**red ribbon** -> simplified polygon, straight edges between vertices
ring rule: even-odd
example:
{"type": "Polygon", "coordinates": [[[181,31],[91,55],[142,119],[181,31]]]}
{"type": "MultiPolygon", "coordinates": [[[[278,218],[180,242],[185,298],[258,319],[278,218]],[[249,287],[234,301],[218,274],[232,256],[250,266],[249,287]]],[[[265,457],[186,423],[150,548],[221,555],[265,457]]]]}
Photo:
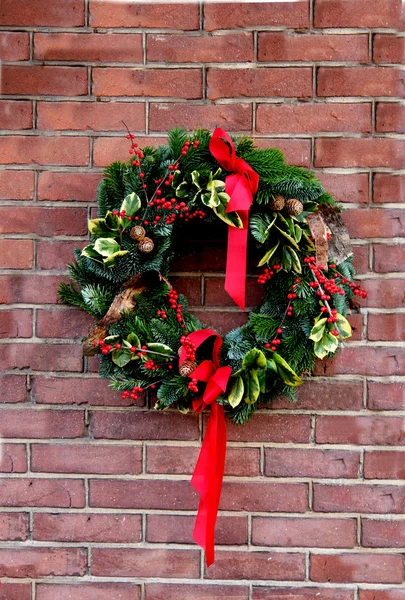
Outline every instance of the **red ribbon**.
{"type": "Polygon", "coordinates": [[[259,175],[241,158],[237,158],[234,145],[228,134],[221,128],[216,128],[210,141],[209,148],[214,157],[224,170],[233,174],[227,176],[225,182],[225,191],[231,197],[225,212],[237,211],[243,223],[243,230],[229,225],[228,230],[228,242],[226,272],[225,289],[239,307],[245,310],[246,281],[247,244],[248,232],[248,213],[253,200],[253,196],[258,191],[259,175]]]}
{"type": "MultiPolygon", "coordinates": [[[[200,501],[193,534],[194,540],[205,550],[207,566],[211,565],[214,561],[215,553],[215,528],[222,487],[226,452],[226,425],[223,406],[216,403],[216,399],[225,391],[232,371],[230,366],[220,367],[219,356],[222,343],[222,337],[210,328],[191,333],[188,337],[197,348],[211,336],[215,336],[213,349],[212,360],[204,360],[194,371],[190,377],[207,383],[202,395],[193,402],[193,410],[198,413],[211,404],[211,411],[205,436],[191,482],[193,486],[200,495],[200,501]]],[[[180,365],[186,358],[186,353],[183,347],[180,356],[180,365]]]]}

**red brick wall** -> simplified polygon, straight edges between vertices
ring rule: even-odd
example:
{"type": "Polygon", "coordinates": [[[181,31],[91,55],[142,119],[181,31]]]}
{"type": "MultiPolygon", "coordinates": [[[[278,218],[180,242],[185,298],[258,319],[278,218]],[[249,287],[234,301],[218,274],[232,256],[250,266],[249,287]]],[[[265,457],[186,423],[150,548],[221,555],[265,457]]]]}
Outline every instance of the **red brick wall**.
{"type": "MultiPolygon", "coordinates": [[[[159,5],[95,0],[2,0],[0,15],[1,100],[0,179],[0,226],[4,235],[0,242],[0,325],[2,365],[0,431],[2,437],[0,539],[1,600],[182,600],[230,598],[241,600],[404,600],[403,555],[405,548],[405,466],[405,349],[401,346],[405,331],[404,217],[405,145],[404,71],[399,67],[405,53],[401,0],[320,0],[283,3],[159,5]],[[318,377],[303,386],[297,406],[281,401],[256,416],[245,429],[230,426],[227,471],[221,506],[216,564],[205,572],[200,550],[191,543],[191,531],[197,500],[188,482],[201,440],[201,424],[194,415],[157,414],[144,405],[128,406],[96,376],[94,363],[82,362],[80,340],[90,324],[86,316],[57,303],[56,288],[75,245],[85,243],[86,223],[103,166],[128,154],[121,119],[143,140],[163,140],[168,127],[224,126],[228,131],[253,133],[260,145],[281,147],[291,163],[315,168],[322,181],[347,208],[346,218],[354,244],[357,269],[369,292],[368,306],[352,317],[357,335],[335,361],[318,367],[318,377]]],[[[224,328],[243,319],[222,291],[224,250],[220,243],[205,253],[200,249],[174,266],[189,273],[178,280],[202,318],[224,328]]],[[[250,285],[250,302],[255,302],[256,290],[250,285]]]]}

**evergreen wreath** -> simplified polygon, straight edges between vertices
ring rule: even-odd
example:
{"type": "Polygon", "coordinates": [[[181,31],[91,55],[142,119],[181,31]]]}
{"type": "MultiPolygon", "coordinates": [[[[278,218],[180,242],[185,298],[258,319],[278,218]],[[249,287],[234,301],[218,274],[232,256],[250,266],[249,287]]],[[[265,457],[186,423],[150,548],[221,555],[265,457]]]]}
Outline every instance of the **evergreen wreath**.
{"type": "MultiPolygon", "coordinates": [[[[157,388],[157,410],[174,406],[186,413],[213,384],[209,379],[216,369],[229,367],[217,389],[216,401],[225,408],[235,423],[245,423],[260,405],[268,404],[279,395],[294,400],[303,376],[311,374],[316,358],[331,357],[352,331],[345,315],[353,296],[367,296],[353,281],[355,275],[349,238],[340,216],[341,209],[311,171],[286,164],[282,152],[273,148],[258,149],[248,137],[229,138],[221,129],[212,134],[202,128],[191,134],[177,128],[169,132],[167,145],[141,149],[128,131],[131,158],[128,163],[116,162],[106,168],[97,192],[98,218],[89,221],[90,244],[82,250],[75,249],[75,261],[68,266],[71,282],[60,284],[60,299],[87,312],[98,321],[83,345],[85,356],[100,354],[100,375],[108,379],[113,389],[134,400],[144,391],[157,388]],[[221,338],[202,324],[187,308],[187,299],[171,287],[168,276],[177,241],[192,220],[201,221],[201,227],[211,228],[218,219],[232,229],[245,227],[241,211],[229,210],[231,198],[227,177],[235,177],[226,161],[219,164],[212,152],[214,138],[226,146],[234,161],[242,161],[258,178],[248,223],[249,240],[261,253],[259,283],[263,284],[263,301],[250,315],[247,323],[221,338]]],[[[246,173],[236,177],[250,179],[246,173]]]]}

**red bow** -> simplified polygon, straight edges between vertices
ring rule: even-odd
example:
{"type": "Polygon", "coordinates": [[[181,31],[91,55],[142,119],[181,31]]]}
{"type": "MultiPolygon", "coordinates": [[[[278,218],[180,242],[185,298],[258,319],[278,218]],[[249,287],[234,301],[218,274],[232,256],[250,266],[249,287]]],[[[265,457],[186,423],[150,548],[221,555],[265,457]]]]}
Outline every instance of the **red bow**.
{"type": "Polygon", "coordinates": [[[210,141],[209,148],[213,156],[224,169],[232,174],[227,176],[225,181],[226,185],[225,191],[231,197],[225,212],[237,211],[243,223],[243,229],[228,226],[228,243],[225,288],[228,293],[241,308],[245,311],[246,275],[247,243],[248,231],[248,213],[253,200],[253,195],[258,191],[259,175],[241,158],[237,158],[233,142],[226,132],[221,128],[216,128],[210,141]]]}
{"type": "MultiPolygon", "coordinates": [[[[191,481],[196,490],[200,495],[200,501],[193,536],[196,542],[205,549],[207,566],[211,565],[214,561],[215,527],[221,492],[226,452],[226,425],[223,406],[216,403],[216,399],[226,390],[227,384],[232,371],[231,367],[219,367],[219,355],[222,344],[222,337],[209,328],[191,333],[188,337],[197,348],[211,336],[215,336],[212,360],[204,360],[189,377],[206,382],[206,387],[201,397],[193,401],[193,409],[198,413],[211,404],[211,412],[205,436],[196,466],[191,481]]],[[[180,365],[186,358],[186,353],[183,347],[180,356],[180,365]]]]}

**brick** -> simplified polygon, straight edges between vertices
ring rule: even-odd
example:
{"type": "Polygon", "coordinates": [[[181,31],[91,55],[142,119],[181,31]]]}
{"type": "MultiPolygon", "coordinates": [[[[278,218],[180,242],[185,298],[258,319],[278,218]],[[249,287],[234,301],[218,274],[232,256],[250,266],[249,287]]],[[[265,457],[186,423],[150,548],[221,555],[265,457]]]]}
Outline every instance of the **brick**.
{"type": "Polygon", "coordinates": [[[83,600],[140,600],[140,587],[133,584],[119,583],[92,583],[57,584],[45,583],[36,583],[36,596],[37,600],[53,600],[57,597],[60,600],[72,600],[72,598],[83,600]]]}
{"type": "Polygon", "coordinates": [[[72,60],[82,62],[119,62],[142,63],[143,56],[142,41],[142,34],[127,34],[102,33],[36,33],[34,39],[34,59],[47,61],[51,60],[66,61],[72,60]]]}
{"type": "Polygon", "coordinates": [[[194,440],[199,439],[198,426],[198,418],[194,415],[185,416],[178,413],[122,412],[97,412],[91,412],[91,431],[95,438],[115,439],[164,440],[194,440]]]}
{"type": "Polygon", "coordinates": [[[211,310],[209,311],[194,309],[190,312],[204,323],[204,325],[213,329],[222,335],[224,335],[230,331],[245,324],[248,319],[248,313],[236,312],[231,310],[227,311],[221,308],[217,310],[211,310]]]}
{"type": "Polygon", "coordinates": [[[253,97],[267,98],[272,97],[307,97],[312,96],[312,70],[306,67],[297,68],[293,67],[285,68],[266,68],[262,67],[254,69],[220,69],[212,68],[208,70],[207,83],[207,95],[210,100],[216,100],[222,98],[253,97]]]}
{"type": "Polygon", "coordinates": [[[373,61],[377,63],[403,63],[405,56],[405,39],[394,34],[375,34],[373,38],[373,61]]]}
{"type": "Polygon", "coordinates": [[[296,104],[259,104],[257,111],[257,131],[261,133],[311,133],[315,131],[335,132],[340,131],[348,131],[369,132],[371,128],[371,104],[344,104],[334,103],[320,104],[298,103],[296,104]]]}
{"type": "Polygon", "coordinates": [[[365,27],[389,27],[396,28],[400,25],[403,15],[401,11],[401,0],[358,0],[354,3],[350,0],[317,0],[315,14],[315,27],[365,27]]]}
{"type": "Polygon", "coordinates": [[[36,439],[49,438],[68,438],[81,437],[84,432],[84,411],[72,410],[41,410],[33,408],[23,409],[7,409],[2,411],[2,416],[0,428],[0,436],[7,438],[32,438],[36,439]]]}
{"type": "Polygon", "coordinates": [[[249,482],[237,482],[225,481],[223,487],[220,505],[220,509],[225,510],[233,510],[258,512],[305,512],[307,508],[308,494],[307,484],[283,483],[249,482]]]}
{"type": "Polygon", "coordinates": [[[47,479],[10,478],[4,479],[0,482],[0,495],[2,506],[9,507],[52,507],[75,508],[83,508],[85,504],[84,495],[84,488],[83,481],[71,479],[47,479]]]}
{"type": "MultiPolygon", "coordinates": [[[[357,273],[360,274],[366,273],[370,271],[369,264],[369,258],[370,254],[369,245],[367,244],[365,245],[353,246],[354,264],[357,273]]],[[[354,314],[350,316],[352,318],[361,316],[354,314]]]]}
{"type": "Polygon", "coordinates": [[[257,147],[271,147],[280,149],[285,155],[285,159],[287,163],[297,166],[309,167],[312,163],[311,152],[311,141],[302,139],[283,139],[279,138],[267,139],[256,138],[255,140],[257,147]]]}
{"type": "Polygon", "coordinates": [[[243,428],[230,422],[227,427],[227,439],[230,441],[245,442],[243,441],[254,442],[291,443],[308,443],[310,436],[310,420],[308,416],[302,415],[281,415],[261,414],[259,419],[249,421],[243,428]]]}
{"type": "Polygon", "coordinates": [[[90,317],[86,312],[77,310],[62,309],[60,310],[41,310],[37,311],[36,332],[37,337],[54,338],[80,339],[88,335],[92,325],[94,324],[94,319],[90,317]]]}
{"type": "Polygon", "coordinates": [[[33,262],[33,240],[0,239],[0,268],[15,269],[28,269],[32,268],[33,262]]]}
{"type": "Polygon", "coordinates": [[[68,241],[59,241],[37,240],[36,247],[36,262],[38,270],[67,270],[67,264],[72,261],[73,253],[75,248],[81,248],[86,245],[86,241],[81,242],[77,241],[72,242],[68,241]]]}
{"type": "Polygon", "coordinates": [[[387,347],[370,347],[364,346],[354,347],[348,346],[344,352],[329,362],[325,362],[318,363],[315,370],[316,374],[320,374],[329,376],[336,374],[350,374],[380,376],[400,375],[405,373],[405,354],[401,348],[395,347],[391,348],[387,347]]]}
{"type": "Polygon", "coordinates": [[[142,470],[142,446],[92,445],[88,444],[85,446],[81,444],[73,445],[63,445],[59,444],[33,444],[31,448],[31,468],[33,472],[64,473],[85,473],[108,474],[139,474],[142,470]]]}
{"type": "Polygon", "coordinates": [[[0,32],[0,60],[5,61],[19,61],[28,60],[30,55],[29,41],[29,37],[28,33],[5,31],[0,32]]]}
{"type": "Polygon", "coordinates": [[[16,211],[14,207],[8,207],[1,207],[0,212],[1,225],[0,228],[0,233],[34,233],[40,236],[51,237],[55,235],[85,235],[87,228],[86,215],[86,208],[39,208],[25,207],[16,211]]]}
{"type": "Polygon", "coordinates": [[[25,402],[27,398],[26,381],[26,375],[2,375],[0,378],[0,388],[1,392],[0,397],[0,403],[16,403],[25,402]]]}
{"type": "Polygon", "coordinates": [[[287,588],[259,587],[253,587],[253,600],[315,600],[353,600],[353,591],[348,589],[317,588],[313,587],[287,588]]]}
{"type": "Polygon", "coordinates": [[[388,279],[386,280],[375,279],[371,280],[364,280],[362,283],[362,287],[367,290],[368,295],[367,300],[367,307],[392,308],[405,306],[405,298],[404,294],[405,286],[405,281],[401,279],[388,279]]]}
{"type": "Polygon", "coordinates": [[[140,131],[145,131],[145,103],[127,103],[105,102],[101,103],[79,102],[40,102],[37,107],[38,117],[38,129],[51,130],[73,130],[84,131],[88,130],[99,131],[118,131],[122,129],[122,122],[121,118],[124,113],[128,123],[133,124],[133,130],[140,131]]]}
{"type": "Polygon", "coordinates": [[[248,104],[239,103],[235,104],[201,105],[181,103],[173,102],[175,103],[151,103],[150,108],[150,131],[167,131],[172,128],[181,126],[191,130],[201,127],[212,130],[217,126],[223,127],[228,131],[250,131],[252,127],[252,107],[248,104]]]}
{"type": "Polygon", "coordinates": [[[112,543],[137,543],[141,541],[141,515],[93,514],[63,514],[39,513],[34,515],[33,530],[33,540],[55,542],[89,542],[112,543]]]}
{"type": "Polygon", "coordinates": [[[377,244],[373,244],[373,271],[380,273],[384,273],[401,272],[405,261],[405,245],[395,244],[396,245],[377,244]]]}
{"type": "MultiPolygon", "coordinates": [[[[167,543],[188,544],[193,543],[192,533],[196,519],[192,516],[168,515],[148,515],[147,520],[147,541],[154,543],[167,543]]],[[[237,545],[246,544],[248,540],[248,536],[247,521],[246,517],[231,517],[220,515],[218,519],[215,531],[215,536],[216,544],[227,545],[237,545]]]]}
{"type": "Polygon", "coordinates": [[[206,30],[210,31],[218,29],[227,29],[253,27],[268,26],[285,26],[293,28],[303,28],[309,26],[309,6],[307,0],[299,1],[292,4],[287,4],[283,2],[276,2],[260,4],[251,2],[235,3],[232,4],[224,2],[220,3],[208,3],[204,8],[204,26],[206,30]]]}
{"type": "Polygon", "coordinates": [[[102,178],[102,173],[78,173],[46,172],[39,173],[38,186],[38,200],[61,201],[72,201],[95,202],[97,187],[102,178]]]}
{"type": "Polygon", "coordinates": [[[24,444],[8,444],[3,442],[2,444],[0,458],[0,471],[6,473],[24,473],[27,469],[27,461],[26,448],[24,444]]]}
{"type": "Polygon", "coordinates": [[[318,172],[316,174],[319,179],[326,190],[333,195],[338,202],[364,203],[368,203],[369,199],[369,186],[368,175],[365,173],[349,173],[341,174],[318,172]]]}
{"type": "Polygon", "coordinates": [[[143,548],[135,549],[115,549],[93,548],[92,557],[91,574],[97,576],[152,577],[185,578],[195,578],[199,576],[200,553],[196,550],[148,549],[143,548]]]}
{"type": "Polygon", "coordinates": [[[133,400],[129,398],[124,401],[121,397],[121,394],[114,391],[108,386],[106,381],[98,377],[89,377],[85,378],[81,375],[79,378],[59,377],[34,375],[31,379],[32,388],[31,393],[32,397],[37,404],[89,404],[95,406],[144,406],[145,402],[144,396],[140,396],[138,400],[133,400]]]}
{"type": "Polygon", "coordinates": [[[351,236],[359,238],[380,238],[405,237],[405,211],[394,209],[389,210],[385,209],[361,209],[351,209],[344,212],[344,220],[351,236]]]}
{"type": "Polygon", "coordinates": [[[283,547],[307,547],[330,548],[353,548],[356,543],[356,519],[302,518],[282,517],[272,518],[254,517],[252,523],[252,541],[253,545],[283,547]]]}
{"type": "Polygon", "coordinates": [[[314,484],[314,512],[325,512],[329,513],[342,512],[394,514],[402,514],[405,508],[405,489],[397,486],[364,484],[354,485],[328,485],[314,484]]]}
{"type": "MultiPolygon", "coordinates": [[[[31,102],[25,101],[9,101],[0,101],[0,128],[3,129],[15,130],[30,129],[32,128],[32,107],[31,102]]],[[[1,44],[1,37],[0,42],[1,44]]]]}
{"type": "Polygon", "coordinates": [[[396,313],[394,314],[370,314],[368,318],[368,340],[379,341],[395,340],[400,341],[405,339],[405,313],[396,313]]]}
{"type": "MultiPolygon", "coordinates": [[[[298,389],[298,398],[296,406],[298,410],[308,410],[312,411],[323,410],[360,410],[362,406],[362,401],[363,387],[361,381],[350,381],[346,382],[340,381],[329,381],[309,379],[298,389]]],[[[276,409],[286,409],[291,410],[292,406],[290,401],[282,398],[277,398],[271,406],[276,409]]]]}
{"type": "MultiPolygon", "coordinates": [[[[147,465],[146,469],[148,473],[177,474],[192,474],[200,451],[200,447],[180,446],[159,446],[149,445],[147,448],[147,465]]],[[[241,477],[251,477],[259,475],[260,450],[257,448],[244,448],[228,447],[226,457],[225,475],[241,477]]]]}
{"type": "Polygon", "coordinates": [[[83,67],[74,67],[31,65],[18,66],[2,65],[2,75],[1,88],[3,94],[40,95],[75,96],[87,95],[87,70],[83,67]]]}
{"type": "Polygon", "coordinates": [[[213,63],[251,62],[253,58],[253,34],[249,32],[233,32],[220,35],[174,35],[150,34],[147,38],[147,62],[153,62],[188,63],[190,62],[213,63]]]}
{"type": "Polygon", "coordinates": [[[89,506],[96,508],[123,508],[177,510],[196,510],[198,504],[197,495],[188,481],[156,480],[137,479],[135,480],[103,479],[90,481],[90,495],[89,506]]]}
{"type": "Polygon", "coordinates": [[[279,61],[283,62],[296,61],[368,61],[368,36],[364,34],[360,35],[335,35],[331,34],[319,35],[303,35],[288,31],[286,32],[265,32],[259,33],[258,42],[258,60],[268,62],[279,61]]]}
{"type": "Polygon", "coordinates": [[[320,67],[318,73],[317,96],[402,96],[405,79],[405,71],[389,67],[366,67],[320,67]]]}
{"type": "Polygon", "coordinates": [[[0,170],[0,196],[2,200],[31,200],[34,193],[34,172],[13,170],[0,170]]]}
{"type": "Polygon", "coordinates": [[[85,138],[59,137],[19,136],[5,136],[0,141],[0,160],[5,164],[20,164],[57,165],[86,166],[89,161],[89,140],[85,138]]]}
{"type": "Polygon", "coordinates": [[[2,582],[0,589],[0,600],[31,600],[31,583],[22,583],[24,584],[2,582]]]}
{"type": "Polygon", "coordinates": [[[146,595],[146,600],[195,600],[196,597],[200,600],[221,600],[225,599],[240,600],[248,600],[249,596],[249,588],[246,586],[219,585],[195,584],[184,584],[151,583],[147,582],[145,587],[146,595]]]}
{"type": "Polygon", "coordinates": [[[371,590],[360,590],[360,600],[405,600],[405,590],[399,589],[394,589],[390,590],[388,589],[380,590],[375,589],[371,590]]]}
{"type": "Polygon", "coordinates": [[[405,133],[405,105],[393,103],[377,103],[376,124],[376,132],[384,132],[405,133]]]}
{"type": "Polygon", "coordinates": [[[398,417],[344,416],[318,416],[316,426],[316,439],[317,443],[326,443],[328,444],[335,443],[369,445],[405,445],[404,426],[405,420],[398,417]]]}
{"type": "Polygon", "coordinates": [[[29,521],[29,517],[28,513],[14,513],[1,513],[0,518],[0,539],[6,541],[24,541],[28,539],[29,521]]]}
{"type": "Polygon", "coordinates": [[[57,300],[57,288],[61,278],[60,276],[34,275],[24,275],[14,274],[12,275],[4,275],[0,276],[0,299],[3,304],[20,303],[29,303],[40,304],[55,303],[57,300]]]}
{"type": "Polygon", "coordinates": [[[341,450],[291,449],[265,448],[265,475],[271,477],[289,477],[340,478],[355,478],[358,476],[360,453],[341,450]]]}
{"type": "Polygon", "coordinates": [[[361,554],[319,555],[313,554],[311,558],[310,577],[312,581],[345,583],[350,582],[387,583],[402,583],[403,560],[402,556],[398,555],[382,554],[361,554]]]}
{"type": "Polygon", "coordinates": [[[167,97],[193,99],[202,98],[202,74],[200,69],[171,69],[161,68],[157,69],[111,68],[93,68],[93,93],[97,96],[133,96],[167,97]]]}
{"type": "Polygon", "coordinates": [[[398,520],[382,520],[362,519],[362,544],[364,547],[385,548],[402,548],[405,544],[405,522],[398,520]]]}
{"type": "Polygon", "coordinates": [[[207,568],[205,576],[208,579],[247,579],[260,580],[264,579],[297,581],[305,579],[305,558],[304,554],[275,552],[261,552],[255,551],[251,552],[243,551],[234,552],[224,551],[217,551],[215,558],[215,562],[208,571],[207,568]]]}
{"type": "Polygon", "coordinates": [[[174,3],[168,11],[167,4],[161,3],[155,3],[151,4],[147,2],[134,4],[128,0],[120,3],[116,6],[110,5],[101,0],[90,0],[90,26],[95,27],[156,28],[169,29],[192,30],[199,29],[199,10],[197,5],[184,4],[174,3]]]}
{"type": "Polygon", "coordinates": [[[40,4],[34,0],[3,0],[2,5],[2,11],[0,17],[0,25],[21,26],[60,26],[61,21],[65,27],[74,27],[84,25],[84,5],[82,1],[78,0],[70,0],[67,2],[63,0],[43,0],[40,4]]]}
{"type": "MultiPolygon", "coordinates": [[[[28,309],[23,309],[19,310],[4,310],[0,311],[0,338],[30,338],[32,335],[32,311],[28,309]]],[[[0,246],[1,248],[1,241],[0,246]]]]}
{"type": "Polygon", "coordinates": [[[10,344],[4,345],[0,353],[0,358],[4,369],[30,369],[34,370],[45,371],[50,368],[54,371],[73,371],[80,372],[82,369],[82,352],[81,347],[63,344],[50,344],[26,343],[14,344],[10,344]]]}
{"type": "Polygon", "coordinates": [[[405,409],[405,387],[397,383],[382,383],[369,381],[367,385],[368,387],[368,407],[372,410],[401,410],[405,409]]]}
{"type": "MultiPolygon", "coordinates": [[[[102,137],[94,140],[93,162],[95,167],[104,167],[118,160],[126,162],[128,159],[128,146],[124,144],[122,138],[102,137]]],[[[165,143],[165,138],[144,137],[140,138],[137,137],[137,141],[140,147],[149,146],[154,146],[165,143]]]]}
{"type": "Polygon", "coordinates": [[[405,175],[376,173],[373,180],[373,202],[383,203],[384,202],[403,202],[404,192],[405,194],[405,175]]]}
{"type": "Polygon", "coordinates": [[[398,451],[368,451],[365,454],[364,473],[365,479],[405,479],[405,469],[404,452],[398,451]]]}
{"type": "Polygon", "coordinates": [[[19,549],[11,549],[11,548],[0,550],[1,567],[0,571],[2,576],[20,578],[29,577],[34,578],[39,577],[43,577],[51,575],[62,576],[70,575],[83,576],[87,565],[87,557],[85,549],[73,548],[31,548],[27,547],[19,549]]]}
{"type": "Polygon", "coordinates": [[[378,138],[350,139],[334,138],[315,139],[315,166],[320,167],[343,167],[347,168],[354,167],[375,167],[404,168],[405,164],[405,141],[396,139],[378,138]]]}

